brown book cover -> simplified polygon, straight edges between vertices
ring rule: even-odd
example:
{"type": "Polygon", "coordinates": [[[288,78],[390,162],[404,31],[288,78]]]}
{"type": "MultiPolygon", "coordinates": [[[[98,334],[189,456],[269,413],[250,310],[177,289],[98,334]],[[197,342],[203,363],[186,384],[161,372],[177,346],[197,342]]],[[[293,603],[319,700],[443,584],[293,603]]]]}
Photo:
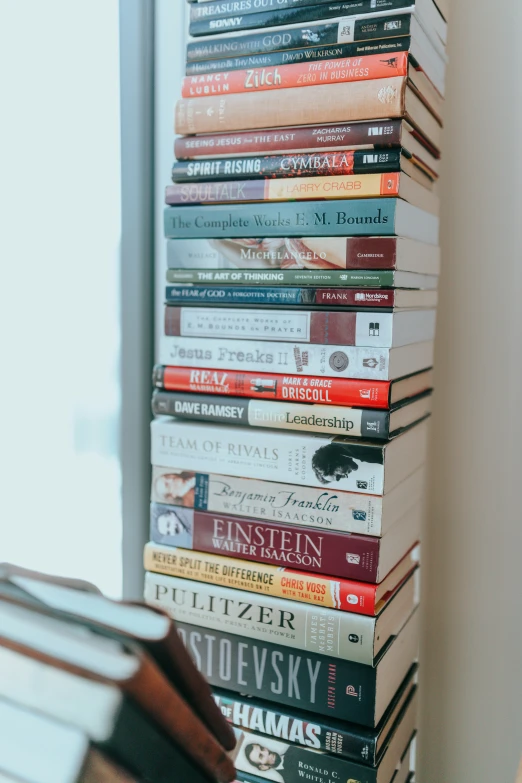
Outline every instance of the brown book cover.
{"type": "Polygon", "coordinates": [[[291,126],[378,119],[407,118],[437,150],[440,145],[440,125],[405,76],[399,76],[374,80],[335,84],[324,84],[308,87],[288,88],[266,93],[235,94],[183,99],[176,104],[175,131],[181,135],[291,126]]]}
{"type": "Polygon", "coordinates": [[[156,608],[137,603],[133,605],[114,602],[98,594],[88,605],[59,579],[53,585],[54,577],[7,566],[0,570],[0,599],[26,607],[43,614],[55,617],[77,624],[86,625],[97,632],[140,644],[193,708],[221,744],[228,750],[234,747],[235,741],[233,734],[216,706],[206,681],[193,664],[178,636],[175,626],[166,613],[156,608]],[[157,621],[143,626],[143,622],[150,611],[157,615],[157,621]]]}
{"type": "Polygon", "coordinates": [[[205,773],[223,783],[229,783],[234,779],[235,769],[226,752],[166,678],[154,661],[136,645],[101,636],[83,626],[79,628],[63,620],[36,613],[24,607],[2,600],[0,604],[0,644],[12,650],[94,681],[114,685],[130,696],[205,773]]]}

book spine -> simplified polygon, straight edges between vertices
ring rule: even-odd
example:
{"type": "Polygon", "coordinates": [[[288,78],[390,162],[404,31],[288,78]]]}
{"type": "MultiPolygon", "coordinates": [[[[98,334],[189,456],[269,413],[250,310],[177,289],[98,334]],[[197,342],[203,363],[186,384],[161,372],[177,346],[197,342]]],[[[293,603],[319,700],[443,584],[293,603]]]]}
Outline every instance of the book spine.
{"type": "Polygon", "coordinates": [[[372,736],[369,732],[347,724],[331,724],[322,720],[310,721],[311,715],[280,709],[276,706],[269,706],[261,702],[252,703],[251,699],[214,689],[213,698],[227,721],[239,729],[258,731],[265,735],[279,738],[301,746],[314,748],[329,754],[336,755],[375,766],[377,754],[377,735],[372,736]]]}
{"type": "Polygon", "coordinates": [[[382,270],[395,269],[400,253],[396,237],[339,237],[297,238],[288,237],[277,239],[249,239],[245,238],[218,240],[193,239],[189,240],[167,240],[167,262],[169,268],[197,268],[218,269],[224,266],[223,261],[232,262],[235,267],[252,269],[281,268],[290,268],[292,264],[298,267],[318,269],[324,268],[353,269],[365,270],[376,269],[382,270]]]}
{"type": "Polygon", "coordinates": [[[357,783],[378,783],[379,772],[377,769],[313,749],[271,739],[261,734],[236,729],[237,746],[234,755],[234,762],[240,778],[247,783],[259,783],[263,779],[272,779],[273,769],[280,769],[283,764],[284,783],[299,783],[302,779],[304,770],[313,771],[313,777],[316,783],[331,783],[331,781],[357,781],[357,783]],[[268,773],[258,769],[257,762],[261,751],[274,759],[274,765],[268,773]]]}
{"type": "Polygon", "coordinates": [[[403,116],[406,78],[400,76],[373,80],[282,89],[266,93],[234,94],[218,95],[199,98],[184,98],[179,100],[176,106],[175,131],[181,135],[287,126],[299,123],[308,124],[384,119],[403,116]]]}
{"type": "Polygon", "coordinates": [[[252,399],[246,400],[240,397],[217,397],[210,395],[156,390],[153,394],[152,403],[152,411],[154,415],[169,415],[186,420],[265,428],[308,432],[383,440],[387,440],[389,436],[390,416],[388,412],[304,403],[282,402],[270,400],[252,399]]]}
{"type": "Polygon", "coordinates": [[[176,162],[172,170],[173,182],[216,181],[241,178],[275,178],[347,175],[358,175],[399,172],[401,167],[401,150],[382,150],[376,151],[349,150],[336,153],[319,153],[295,156],[277,156],[213,159],[200,161],[176,162]]]}
{"type": "Polygon", "coordinates": [[[273,400],[321,404],[326,405],[340,405],[387,409],[389,405],[390,382],[379,382],[367,383],[351,379],[326,379],[318,377],[291,375],[286,376],[269,373],[241,372],[219,372],[206,368],[199,370],[169,366],[164,367],[156,366],[154,374],[154,382],[157,387],[165,390],[225,395],[273,400]]]}
{"type": "Polygon", "coordinates": [[[204,464],[209,472],[323,488],[334,481],[336,490],[366,494],[382,495],[384,487],[384,461],[386,444],[374,443],[370,444],[318,435],[273,431],[266,433],[243,427],[230,427],[173,420],[166,417],[152,421],[151,464],[198,472],[204,464]]]}
{"type": "Polygon", "coordinates": [[[295,127],[274,129],[258,132],[245,132],[217,134],[200,137],[180,137],[175,140],[174,154],[177,159],[194,159],[212,156],[243,155],[308,151],[319,149],[343,149],[360,146],[366,148],[376,145],[400,145],[402,140],[402,120],[396,119],[374,123],[365,122],[304,127],[295,127]]]}
{"type": "Polygon", "coordinates": [[[382,313],[377,317],[371,313],[348,311],[296,311],[278,310],[206,308],[166,306],[165,310],[164,333],[169,336],[192,337],[204,337],[214,339],[261,339],[274,342],[291,340],[310,344],[391,347],[393,341],[394,323],[396,316],[392,313],[382,313]]]}
{"type": "Polygon", "coordinates": [[[179,622],[178,631],[200,671],[204,673],[211,685],[273,701],[290,706],[372,727],[375,722],[377,668],[310,653],[296,655],[288,648],[266,642],[257,642],[218,630],[207,631],[202,628],[179,622]]]}
{"type": "Polygon", "coordinates": [[[155,543],[184,548],[248,560],[304,570],[312,573],[327,574],[341,578],[373,583],[377,581],[381,538],[322,530],[242,518],[224,514],[218,516],[208,512],[194,511],[185,513],[192,519],[184,526],[166,504],[151,504],[151,534],[155,543]],[[191,546],[187,545],[187,528],[191,546]]]}
{"type": "MultiPolygon", "coordinates": [[[[411,6],[411,0],[360,0],[356,3],[352,0],[347,2],[336,2],[316,4],[309,7],[288,8],[281,10],[271,10],[258,13],[238,14],[233,13],[215,18],[202,18],[190,21],[189,28],[189,34],[194,37],[208,35],[223,32],[245,30],[310,22],[345,16],[351,16],[355,12],[358,16],[373,15],[397,11],[399,9],[409,10],[411,6]]],[[[350,32],[347,35],[349,41],[350,32]]]]}
{"type": "Polygon", "coordinates": [[[376,198],[380,196],[399,197],[401,173],[387,173],[385,174],[339,175],[306,177],[294,179],[237,180],[214,182],[193,182],[174,184],[166,187],[164,202],[168,205],[199,204],[276,201],[317,201],[325,199],[376,198]]]}
{"type": "Polygon", "coordinates": [[[269,640],[285,646],[351,661],[372,665],[374,661],[375,618],[347,612],[337,612],[327,608],[313,607],[306,604],[247,592],[185,579],[149,573],[145,577],[145,602],[158,606],[172,616],[175,620],[212,629],[224,629],[235,635],[242,635],[252,639],[269,640]]]}
{"type": "Polygon", "coordinates": [[[145,546],[144,563],[147,571],[246,591],[311,604],[322,607],[372,616],[376,609],[375,594],[376,586],[359,582],[284,568],[262,563],[251,564],[239,559],[181,548],[150,543],[145,546]]]}
{"type": "Polygon", "coordinates": [[[398,200],[391,198],[343,200],[327,202],[299,203],[267,203],[257,206],[238,203],[231,206],[217,205],[210,211],[204,206],[189,206],[166,208],[164,212],[164,229],[166,237],[182,239],[195,238],[224,238],[269,236],[273,237],[334,236],[392,236],[396,234],[395,225],[398,200]]]}
{"type": "MultiPolygon", "coordinates": [[[[279,51],[264,51],[261,47],[258,53],[245,53],[241,56],[224,57],[217,53],[222,59],[212,60],[196,60],[187,62],[185,72],[187,76],[255,68],[280,66],[299,62],[303,63],[344,58],[365,56],[377,54],[382,55],[392,55],[399,52],[409,52],[411,45],[411,38],[407,34],[401,37],[381,38],[376,40],[354,39],[354,43],[341,43],[333,42],[320,47],[316,45],[304,48],[290,49],[281,46],[279,51]]],[[[241,52],[241,44],[247,44],[242,40],[248,36],[239,37],[225,40],[221,46],[226,50],[230,48],[238,48],[241,52]]],[[[201,49],[199,43],[188,45],[201,49]]],[[[304,44],[304,40],[298,40],[299,47],[304,44]]],[[[382,25],[383,29],[389,23],[387,22],[382,25]]],[[[397,35],[395,30],[392,35],[397,35]]],[[[402,15],[402,19],[408,18],[402,15]]],[[[328,26],[334,28],[334,24],[328,26]]]]}
{"type": "Polygon", "coordinates": [[[252,285],[315,286],[328,286],[337,285],[345,287],[353,286],[378,288],[383,287],[392,287],[395,283],[395,272],[390,270],[373,270],[369,271],[355,270],[324,269],[319,270],[309,269],[297,269],[293,268],[277,270],[267,269],[256,271],[234,269],[230,270],[226,269],[211,270],[205,269],[167,269],[167,282],[176,283],[191,284],[196,283],[208,285],[241,285],[248,284],[252,285]]]}
{"type": "Polygon", "coordinates": [[[162,336],[160,340],[160,363],[195,368],[213,367],[217,370],[243,370],[251,372],[268,369],[279,374],[295,373],[328,377],[338,377],[385,381],[389,379],[390,349],[346,346],[342,344],[327,346],[286,342],[272,343],[259,340],[230,340],[190,338],[162,336]]]}
{"type": "Polygon", "coordinates": [[[384,308],[393,308],[395,304],[395,290],[375,289],[341,288],[337,289],[327,288],[295,288],[258,286],[258,287],[235,286],[221,287],[213,286],[209,288],[197,286],[170,286],[166,288],[165,300],[167,305],[200,304],[210,304],[214,306],[232,305],[297,306],[307,305],[312,306],[334,306],[384,308]]]}
{"type": "Polygon", "coordinates": [[[308,527],[377,536],[382,534],[383,502],[381,497],[371,495],[321,489],[206,473],[198,473],[157,466],[153,467],[151,500],[155,502],[216,513],[224,513],[300,525],[308,527]]]}
{"type": "Polygon", "coordinates": [[[363,57],[341,58],[305,63],[294,63],[286,65],[263,68],[237,70],[183,77],[181,93],[183,98],[196,98],[214,95],[254,92],[313,86],[319,84],[345,83],[401,76],[406,76],[408,71],[408,54],[403,52],[387,56],[378,55],[368,55],[363,57]]]}
{"type": "Polygon", "coordinates": [[[246,14],[258,13],[262,11],[274,11],[313,5],[317,3],[317,0],[239,0],[219,0],[219,2],[204,0],[207,4],[200,3],[190,9],[190,20],[195,21],[202,19],[223,18],[237,13],[246,14]]]}

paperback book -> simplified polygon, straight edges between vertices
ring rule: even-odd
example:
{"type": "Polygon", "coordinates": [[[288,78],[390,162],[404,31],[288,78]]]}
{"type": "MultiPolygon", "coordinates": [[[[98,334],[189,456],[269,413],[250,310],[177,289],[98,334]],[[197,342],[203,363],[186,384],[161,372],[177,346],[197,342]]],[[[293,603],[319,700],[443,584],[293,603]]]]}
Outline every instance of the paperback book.
{"type": "Polygon", "coordinates": [[[347,346],[343,343],[336,345],[303,344],[299,342],[270,342],[261,340],[213,339],[190,337],[174,337],[165,335],[160,338],[159,357],[161,364],[199,368],[212,367],[218,370],[242,370],[253,372],[266,369],[281,374],[285,373],[382,381],[393,380],[429,368],[433,365],[433,342],[429,341],[393,348],[380,348],[347,346]]]}

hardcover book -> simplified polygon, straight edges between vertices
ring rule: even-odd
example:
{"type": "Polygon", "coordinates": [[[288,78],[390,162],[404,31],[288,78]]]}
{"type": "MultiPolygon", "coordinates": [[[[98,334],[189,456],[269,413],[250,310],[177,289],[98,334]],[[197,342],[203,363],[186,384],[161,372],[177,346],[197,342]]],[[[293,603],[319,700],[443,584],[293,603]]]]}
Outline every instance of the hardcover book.
{"type": "Polygon", "coordinates": [[[159,389],[171,391],[180,391],[284,401],[350,406],[374,409],[389,409],[406,400],[430,390],[432,386],[432,371],[426,371],[395,381],[374,382],[369,384],[355,379],[327,379],[316,377],[293,375],[280,375],[268,373],[228,372],[217,372],[209,368],[198,370],[180,367],[156,365],[153,372],[153,384],[159,389]]]}
{"type": "Polygon", "coordinates": [[[241,269],[273,269],[286,268],[360,270],[391,270],[433,275],[438,275],[440,271],[440,250],[437,246],[399,237],[289,237],[285,238],[191,239],[187,240],[173,239],[167,241],[167,267],[175,269],[185,268],[206,269],[234,268],[241,269]]]}
{"type": "Polygon", "coordinates": [[[356,761],[374,768],[382,756],[390,737],[400,722],[402,711],[415,691],[417,674],[416,667],[412,667],[393,699],[377,728],[371,729],[331,718],[325,719],[298,709],[281,708],[272,703],[215,688],[214,697],[224,716],[232,725],[242,730],[252,731],[306,748],[312,748],[336,756],[356,761]]]}
{"type": "Polygon", "coordinates": [[[375,314],[364,312],[315,311],[255,310],[204,308],[192,307],[188,308],[168,306],[165,310],[164,329],[167,336],[239,339],[261,339],[273,342],[290,340],[313,344],[340,344],[357,346],[398,347],[417,342],[433,340],[435,335],[435,310],[412,311],[401,313],[383,313],[376,318],[375,314]]]}
{"type": "Polygon", "coordinates": [[[289,648],[266,641],[255,641],[220,630],[209,630],[184,623],[178,623],[178,630],[197,666],[204,673],[211,685],[318,714],[355,722],[368,727],[376,727],[417,657],[418,647],[418,614],[416,610],[402,630],[384,649],[374,667],[308,652],[294,652],[289,648]]]}
{"type": "Polygon", "coordinates": [[[439,211],[439,201],[438,196],[406,174],[400,173],[349,175],[310,176],[294,178],[250,179],[242,180],[202,182],[197,181],[166,186],[165,203],[169,205],[200,204],[220,204],[252,202],[316,201],[334,199],[352,199],[384,197],[398,197],[419,208],[436,215],[439,211]]]}
{"type": "MultiPolygon", "coordinates": [[[[359,287],[388,287],[436,290],[439,276],[391,270],[379,270],[365,271],[359,270],[282,268],[277,270],[221,269],[216,270],[198,269],[168,269],[166,276],[169,282],[188,285],[196,284],[215,285],[252,285],[319,286],[324,288],[328,286],[359,287]]],[[[213,295],[217,302],[223,297],[213,295]]],[[[325,296],[323,302],[327,303],[329,297],[325,296]]]]}
{"type": "Polygon", "coordinates": [[[376,768],[357,763],[308,747],[303,747],[242,729],[236,729],[237,744],[235,755],[235,763],[238,771],[248,775],[248,779],[255,783],[265,780],[278,781],[282,783],[296,783],[303,778],[303,772],[313,775],[316,783],[329,783],[333,780],[355,780],[359,783],[390,783],[405,753],[417,727],[417,696],[414,692],[402,710],[399,722],[389,739],[386,749],[376,768]]]}
{"type": "Polygon", "coordinates": [[[175,132],[181,135],[257,129],[310,124],[338,123],[371,120],[406,119],[427,141],[428,145],[440,150],[441,132],[441,121],[426,104],[421,94],[412,81],[421,77],[410,69],[409,76],[393,76],[386,78],[344,83],[319,84],[307,87],[294,87],[259,93],[213,95],[195,98],[183,98],[177,102],[175,117],[175,132]]]}
{"type": "Polygon", "coordinates": [[[250,179],[261,179],[342,175],[372,174],[402,171],[430,190],[433,189],[434,172],[414,159],[412,155],[401,149],[376,151],[348,150],[337,152],[321,152],[287,156],[243,157],[218,158],[190,161],[179,161],[173,164],[171,179],[175,182],[196,182],[250,179]]]}
{"type": "Polygon", "coordinates": [[[188,136],[180,137],[175,140],[174,155],[179,160],[183,159],[218,158],[251,155],[297,153],[354,149],[381,149],[385,147],[402,147],[421,161],[434,175],[438,175],[440,166],[438,151],[426,145],[426,141],[403,119],[389,119],[379,122],[354,122],[292,127],[283,127],[271,129],[212,134],[201,136],[188,136]]]}
{"type": "Polygon", "coordinates": [[[154,415],[170,415],[186,420],[285,430],[344,435],[379,440],[388,440],[431,414],[431,397],[429,393],[405,402],[389,411],[375,411],[368,409],[305,403],[196,394],[155,390],[152,399],[152,411],[154,415]]]}
{"type": "Polygon", "coordinates": [[[268,4],[263,8],[259,6],[255,7],[251,0],[245,4],[251,6],[250,10],[240,10],[235,3],[215,3],[211,6],[201,6],[201,10],[208,9],[207,13],[202,13],[195,18],[192,14],[188,32],[193,36],[208,35],[218,32],[243,30],[302,23],[342,16],[364,15],[371,20],[372,16],[395,15],[400,9],[405,13],[416,13],[422,25],[429,33],[434,45],[441,49],[447,38],[447,24],[432,0],[356,0],[348,0],[344,2],[324,2],[318,5],[311,0],[283,0],[283,5],[276,6],[274,0],[263,0],[268,4]]]}
{"type": "Polygon", "coordinates": [[[215,513],[223,513],[324,529],[378,536],[382,535],[412,507],[421,499],[424,487],[424,467],[418,469],[391,491],[383,496],[324,489],[197,472],[157,466],[153,466],[151,498],[153,502],[215,513]]]}
{"type": "Polygon", "coordinates": [[[398,76],[406,76],[408,72],[408,53],[400,52],[388,57],[377,54],[362,57],[340,58],[310,63],[296,63],[273,67],[226,71],[215,73],[187,76],[182,81],[182,98],[189,98],[210,95],[255,92],[313,85],[322,82],[326,84],[354,81],[361,81],[398,76]]]}
{"type": "Polygon", "coordinates": [[[371,584],[300,571],[259,563],[252,565],[246,561],[174,547],[151,543],[145,546],[144,561],[145,569],[151,572],[190,579],[209,584],[229,587],[334,609],[373,616],[379,613],[413,571],[419,560],[419,548],[415,547],[400,561],[380,585],[371,584]]]}
{"type": "Polygon", "coordinates": [[[334,483],[335,489],[366,494],[380,495],[390,491],[426,462],[427,423],[423,422],[411,428],[387,443],[354,440],[343,436],[331,437],[327,436],[274,431],[263,433],[248,428],[187,422],[162,416],[151,423],[151,461],[153,465],[177,468],[181,465],[185,470],[200,471],[204,468],[208,471],[229,475],[323,488],[334,483]]]}
{"type": "Polygon", "coordinates": [[[198,238],[270,237],[337,236],[398,236],[438,245],[439,222],[437,217],[400,199],[380,198],[322,202],[290,203],[283,204],[267,203],[255,206],[245,204],[215,205],[211,211],[204,206],[167,207],[164,212],[164,228],[166,237],[179,239],[198,238]]]}
{"type": "MultiPolygon", "coordinates": [[[[219,286],[211,282],[208,287],[198,284],[184,284],[177,286],[167,286],[165,298],[166,305],[195,305],[208,303],[215,307],[234,305],[248,307],[259,305],[267,308],[292,307],[307,307],[309,311],[320,310],[324,308],[345,310],[367,308],[372,311],[386,309],[393,312],[416,309],[434,309],[438,300],[437,290],[428,289],[342,288],[329,288],[308,286],[300,288],[283,286],[269,287],[264,284],[250,287],[243,284],[239,285],[219,286]]],[[[179,275],[179,270],[170,269],[167,274],[179,275]]]]}
{"type": "Polygon", "coordinates": [[[407,511],[403,518],[396,522],[387,534],[379,538],[350,533],[322,530],[259,520],[245,519],[236,516],[189,510],[158,504],[151,504],[151,539],[157,543],[239,558],[260,563],[266,563],[373,583],[380,583],[394,567],[419,540],[423,508],[418,504],[407,511]]]}
{"type": "Polygon", "coordinates": [[[392,636],[398,634],[414,610],[417,602],[415,575],[411,575],[376,617],[319,607],[293,601],[164,575],[147,573],[145,584],[145,600],[169,612],[176,620],[211,629],[224,630],[253,639],[269,640],[296,650],[310,651],[336,658],[373,665],[376,658],[392,636]]]}

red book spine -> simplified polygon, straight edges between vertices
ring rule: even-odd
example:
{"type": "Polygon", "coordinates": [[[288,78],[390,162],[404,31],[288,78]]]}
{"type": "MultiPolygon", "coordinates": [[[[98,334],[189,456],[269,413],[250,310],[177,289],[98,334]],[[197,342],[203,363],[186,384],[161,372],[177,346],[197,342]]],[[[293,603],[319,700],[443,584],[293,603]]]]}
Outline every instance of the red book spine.
{"type": "Polygon", "coordinates": [[[372,583],[377,582],[381,539],[362,535],[302,528],[263,521],[196,511],[193,518],[192,549],[200,551],[293,568],[372,583]]]}
{"type": "Polygon", "coordinates": [[[391,308],[395,306],[395,289],[347,289],[326,288],[322,289],[316,289],[315,305],[330,305],[365,306],[391,308]]]}
{"type": "Polygon", "coordinates": [[[359,57],[291,64],[287,65],[204,74],[184,77],[182,87],[182,98],[194,98],[222,94],[253,92],[336,83],[367,80],[407,75],[408,67],[408,52],[399,52],[392,55],[377,54],[359,57]]]}
{"type": "Polygon", "coordinates": [[[397,146],[401,144],[402,136],[402,120],[382,120],[374,122],[364,122],[329,124],[317,126],[280,128],[263,131],[248,131],[211,134],[199,136],[185,136],[176,139],[174,151],[176,159],[185,159],[234,156],[265,153],[312,151],[318,149],[328,150],[389,145],[397,146]]]}
{"type": "MultiPolygon", "coordinates": [[[[356,346],[357,312],[351,311],[346,312],[338,311],[311,311],[307,319],[308,334],[299,335],[299,339],[311,344],[338,345],[356,346]]],[[[191,315],[196,322],[199,315],[194,309],[174,306],[166,306],[165,311],[164,327],[166,336],[196,336],[191,329],[191,315]],[[188,323],[188,327],[184,328],[184,320],[188,323]]],[[[286,311],[286,319],[292,318],[291,314],[286,311]]],[[[251,317],[256,317],[258,311],[253,311],[251,317]]],[[[241,331],[234,335],[241,339],[241,331]]],[[[233,333],[227,333],[226,337],[231,337],[233,333]]],[[[266,334],[266,339],[270,340],[270,334],[266,334]]],[[[280,321],[283,319],[277,319],[277,313],[273,317],[280,321]]],[[[266,311],[259,313],[265,315],[266,311]]],[[[217,310],[217,314],[223,311],[217,310]]],[[[219,337],[219,331],[215,335],[219,337]]],[[[295,325],[295,330],[299,327],[295,325]]]]}
{"type": "Polygon", "coordinates": [[[354,406],[369,408],[387,409],[389,404],[390,381],[373,382],[364,382],[360,380],[325,378],[292,375],[286,376],[277,374],[213,370],[215,369],[195,369],[167,366],[155,368],[155,379],[158,386],[169,391],[191,392],[276,400],[354,406]]]}

